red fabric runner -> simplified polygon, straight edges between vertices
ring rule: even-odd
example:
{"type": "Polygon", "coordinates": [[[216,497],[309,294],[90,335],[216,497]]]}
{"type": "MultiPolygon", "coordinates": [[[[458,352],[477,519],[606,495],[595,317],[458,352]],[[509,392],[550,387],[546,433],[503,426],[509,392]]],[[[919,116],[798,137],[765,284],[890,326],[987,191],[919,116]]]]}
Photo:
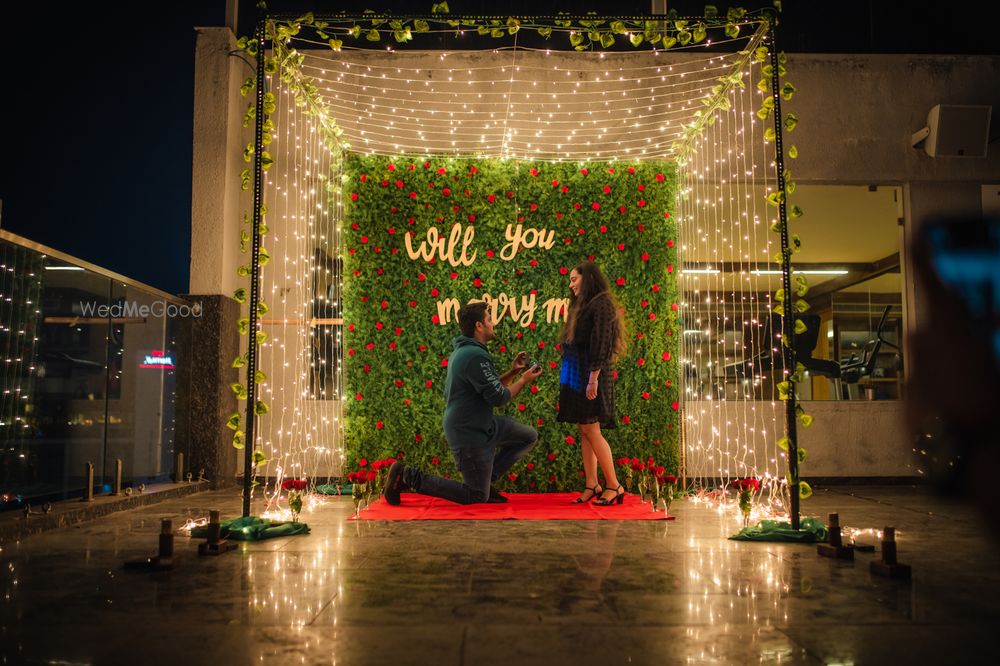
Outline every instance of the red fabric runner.
{"type": "Polygon", "coordinates": [[[391,506],[382,498],[347,520],[588,520],[674,520],[662,510],[653,511],[650,502],[641,503],[639,497],[631,494],[625,496],[623,504],[604,507],[592,503],[575,504],[571,502],[579,493],[562,493],[508,494],[509,503],[463,505],[437,498],[411,493],[403,493],[400,506],[391,506]]]}

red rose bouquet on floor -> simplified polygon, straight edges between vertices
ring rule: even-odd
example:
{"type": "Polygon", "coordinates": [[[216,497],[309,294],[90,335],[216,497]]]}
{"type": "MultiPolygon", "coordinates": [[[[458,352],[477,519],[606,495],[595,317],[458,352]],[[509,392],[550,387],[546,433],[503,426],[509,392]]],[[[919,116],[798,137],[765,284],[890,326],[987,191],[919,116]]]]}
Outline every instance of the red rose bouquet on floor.
{"type": "Polygon", "coordinates": [[[307,487],[307,481],[298,479],[289,479],[282,482],[281,488],[288,493],[288,503],[293,515],[292,521],[296,523],[303,506],[302,499],[303,492],[307,487]]]}
{"type": "Polygon", "coordinates": [[[677,477],[673,475],[666,475],[661,473],[657,477],[657,484],[663,487],[663,491],[662,500],[664,504],[664,510],[669,511],[670,506],[677,493],[677,477]]]}
{"type": "Polygon", "coordinates": [[[631,459],[627,457],[623,457],[616,460],[617,465],[624,473],[624,481],[625,487],[628,492],[632,492],[634,476],[633,470],[631,466],[631,459]]]}
{"type": "Polygon", "coordinates": [[[752,503],[753,495],[760,487],[760,483],[758,479],[752,478],[739,479],[733,482],[734,487],[738,488],[738,502],[740,510],[743,516],[743,523],[744,527],[749,526],[750,515],[752,510],[752,503]]]}
{"type": "Polygon", "coordinates": [[[380,497],[384,489],[388,474],[388,470],[396,460],[395,458],[384,458],[386,459],[377,460],[371,463],[367,477],[370,487],[370,496],[376,498],[380,497]]]}
{"type": "Polygon", "coordinates": [[[636,458],[632,458],[630,464],[630,468],[634,474],[638,476],[636,484],[637,491],[640,497],[640,502],[645,504],[645,499],[647,492],[647,481],[648,477],[646,473],[646,464],[636,458]]]}
{"type": "MultiPolygon", "coordinates": [[[[354,501],[356,512],[360,510],[361,502],[370,503],[371,498],[375,483],[378,474],[375,470],[362,468],[355,472],[348,473],[348,479],[352,485],[352,498],[354,501]]],[[[363,460],[365,466],[367,466],[367,461],[363,460]]]]}

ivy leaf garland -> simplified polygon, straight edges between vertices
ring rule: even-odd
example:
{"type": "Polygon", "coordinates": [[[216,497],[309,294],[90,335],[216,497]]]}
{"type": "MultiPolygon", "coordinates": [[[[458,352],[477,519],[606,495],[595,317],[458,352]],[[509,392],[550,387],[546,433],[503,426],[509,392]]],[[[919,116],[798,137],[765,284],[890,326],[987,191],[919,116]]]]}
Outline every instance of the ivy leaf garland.
{"type": "MultiPolygon", "coordinates": [[[[451,18],[447,2],[432,3],[430,16],[417,19],[402,17],[386,17],[369,10],[360,17],[330,16],[319,19],[310,12],[291,20],[276,22],[269,35],[284,41],[294,38],[340,51],[353,42],[363,41],[375,45],[391,40],[394,46],[400,46],[425,36],[445,32],[454,32],[457,36],[467,30],[474,30],[478,35],[498,39],[506,39],[527,28],[547,40],[555,33],[561,33],[567,38],[569,46],[578,51],[612,49],[620,45],[636,48],[668,49],[738,38],[744,26],[758,26],[770,20],[763,11],[751,13],[741,8],[730,8],[723,17],[713,5],[705,6],[705,16],[697,19],[680,18],[675,10],[669,10],[666,21],[617,19],[609,21],[589,12],[594,18],[554,20],[534,17],[508,16],[504,19],[488,17],[451,18]]],[[[253,41],[242,38],[238,44],[250,52],[255,48],[253,41]]],[[[240,88],[245,96],[250,89],[240,88]]]]}
{"type": "MultiPolygon", "coordinates": [[[[760,66],[761,77],[756,87],[766,94],[756,115],[763,120],[768,119],[777,107],[776,97],[788,102],[792,100],[797,90],[793,84],[785,80],[787,59],[784,53],[777,54],[777,89],[773,91],[775,67],[771,64],[771,54],[765,45],[754,49],[752,60],[755,64],[766,63],[760,66]]],[[[787,300],[783,288],[774,293],[773,301],[779,304],[771,309],[776,314],[795,317],[793,328],[795,335],[806,332],[806,324],[795,315],[806,312],[810,306],[804,298],[809,288],[806,277],[798,273],[793,278],[795,295],[799,297],[786,310],[787,300]]],[[[787,380],[776,384],[779,399],[785,401],[795,397],[795,417],[802,428],[809,428],[815,418],[808,414],[799,402],[796,388],[804,379],[804,368],[796,362],[796,371],[790,374],[787,380]]],[[[772,192],[766,196],[767,202],[776,208],[785,204],[790,220],[797,220],[805,214],[799,206],[790,203],[787,198],[795,192],[796,188],[790,169],[783,171],[783,191],[772,192]]],[[[804,480],[786,475],[789,486],[797,486],[800,499],[805,499],[812,495],[812,490],[804,480]]],[[[795,113],[789,112],[781,120],[782,132],[791,133],[797,127],[798,119],[795,113]]],[[[789,253],[800,252],[802,243],[798,235],[790,234],[789,253]]],[[[788,159],[796,159],[800,153],[794,144],[788,144],[785,150],[788,159]]],[[[787,231],[780,219],[770,227],[772,232],[780,236],[787,231]]],[[[776,140],[777,132],[772,126],[764,131],[765,143],[776,140]]],[[[790,443],[789,437],[785,436],[778,440],[777,447],[787,453],[790,443]]],[[[804,448],[797,450],[797,463],[804,463],[806,455],[804,448]]],[[[784,256],[779,252],[774,259],[781,266],[784,256]]],[[[783,339],[783,346],[789,346],[787,341],[783,339]]]]}

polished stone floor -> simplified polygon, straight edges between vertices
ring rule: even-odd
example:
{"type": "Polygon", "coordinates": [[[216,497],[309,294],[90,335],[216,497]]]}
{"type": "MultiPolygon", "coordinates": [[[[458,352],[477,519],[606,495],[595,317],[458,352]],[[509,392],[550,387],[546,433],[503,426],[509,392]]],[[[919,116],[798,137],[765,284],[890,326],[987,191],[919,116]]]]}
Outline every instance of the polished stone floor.
{"type": "Polygon", "coordinates": [[[858,528],[897,527],[900,560],[914,566],[911,583],[871,577],[866,553],[852,563],[817,557],[815,546],[728,541],[739,519],[701,504],[682,502],[672,507],[677,521],[428,522],[347,522],[354,508],[349,498],[331,498],[306,517],[313,534],[250,544],[219,557],[197,558],[194,540],[178,536],[175,548],[182,557],[173,572],[124,572],[123,561],[156,553],[160,517],[172,517],[176,526],[218,508],[226,518],[240,512],[236,491],[203,492],[6,543],[0,553],[3,600],[0,609],[0,664],[450,664],[454,665],[593,664],[992,664],[1000,647],[1000,540],[983,533],[973,509],[943,502],[922,489],[900,487],[822,488],[803,507],[811,516],[839,510],[843,524],[858,528]]]}

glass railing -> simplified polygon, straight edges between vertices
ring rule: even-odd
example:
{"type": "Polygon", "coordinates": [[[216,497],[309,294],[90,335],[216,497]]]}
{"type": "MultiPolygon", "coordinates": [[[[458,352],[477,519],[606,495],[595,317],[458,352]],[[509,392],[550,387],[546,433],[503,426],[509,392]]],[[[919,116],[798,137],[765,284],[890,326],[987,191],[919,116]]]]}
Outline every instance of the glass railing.
{"type": "Polygon", "coordinates": [[[113,490],[120,460],[122,490],[171,478],[178,446],[175,438],[177,357],[176,338],[185,318],[200,314],[189,302],[4,231],[0,231],[0,508],[7,510],[85,495],[93,465],[92,490],[97,495],[113,490]]]}

